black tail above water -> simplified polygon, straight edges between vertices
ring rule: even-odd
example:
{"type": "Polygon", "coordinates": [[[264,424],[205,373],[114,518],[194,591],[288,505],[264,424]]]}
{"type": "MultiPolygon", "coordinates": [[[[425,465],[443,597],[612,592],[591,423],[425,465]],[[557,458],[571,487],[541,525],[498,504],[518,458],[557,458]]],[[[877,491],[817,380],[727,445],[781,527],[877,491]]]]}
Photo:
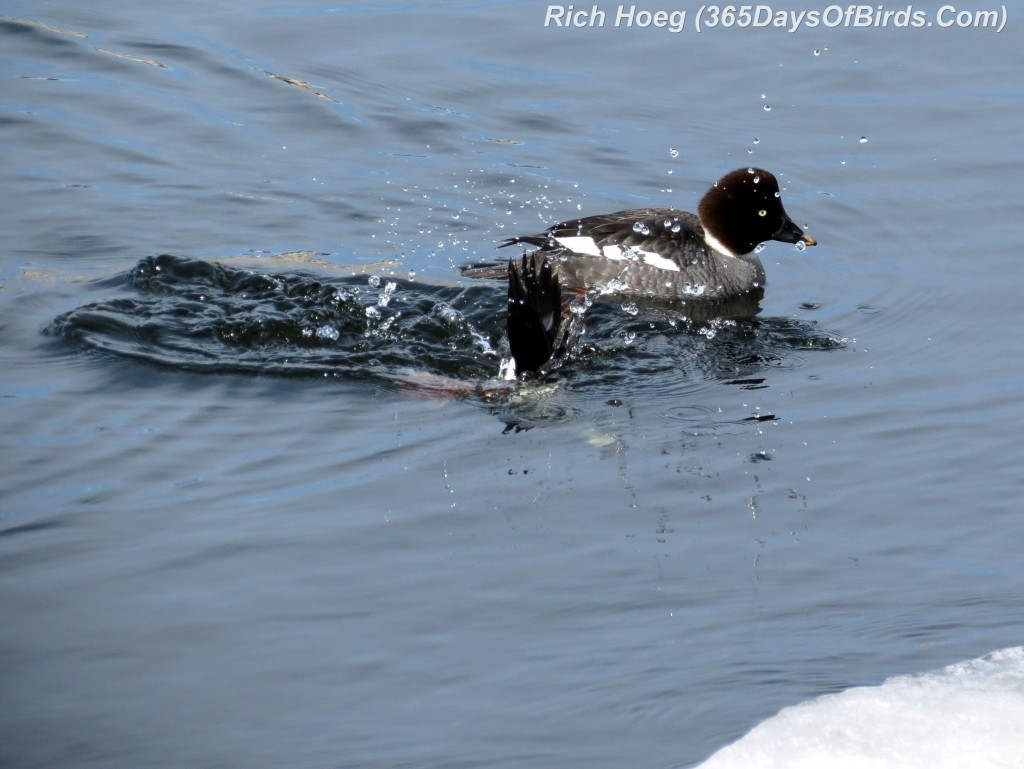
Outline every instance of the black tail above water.
{"type": "Polygon", "coordinates": [[[508,308],[507,329],[511,353],[517,374],[538,371],[553,356],[561,320],[561,292],[558,278],[545,256],[539,252],[523,255],[518,263],[511,259],[508,264],[508,308]]]}

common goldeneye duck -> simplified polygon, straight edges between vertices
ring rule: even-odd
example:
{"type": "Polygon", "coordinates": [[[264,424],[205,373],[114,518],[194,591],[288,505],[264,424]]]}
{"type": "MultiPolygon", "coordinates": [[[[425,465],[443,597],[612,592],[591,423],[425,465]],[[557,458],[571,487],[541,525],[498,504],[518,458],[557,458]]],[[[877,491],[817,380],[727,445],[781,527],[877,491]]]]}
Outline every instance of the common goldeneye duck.
{"type": "Polygon", "coordinates": [[[787,214],[782,204],[778,182],[770,172],[757,168],[743,168],[730,172],[717,181],[700,200],[697,215],[680,210],[651,208],[628,210],[562,222],[537,235],[515,237],[503,242],[502,247],[518,243],[536,246],[556,268],[564,289],[599,289],[603,293],[626,294],[663,298],[729,299],[760,290],[764,284],[764,269],[754,249],[768,239],[797,244],[801,248],[817,244],[787,214]]]}

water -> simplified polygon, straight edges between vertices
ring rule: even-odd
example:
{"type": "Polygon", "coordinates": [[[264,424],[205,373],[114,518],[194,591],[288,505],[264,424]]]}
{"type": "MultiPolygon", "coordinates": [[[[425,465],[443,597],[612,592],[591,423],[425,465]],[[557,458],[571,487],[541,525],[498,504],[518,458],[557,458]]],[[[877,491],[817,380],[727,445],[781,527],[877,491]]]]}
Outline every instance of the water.
{"type": "MultiPolygon", "coordinates": [[[[8,2],[0,28],[4,248],[0,260],[0,429],[5,465],[0,488],[0,757],[10,766],[693,767],[788,706],[906,674],[938,670],[1021,642],[1019,333],[1020,33],[1012,14],[1005,29],[722,29],[702,33],[620,28],[543,29],[543,7],[528,3],[192,4],[142,8],[8,2]],[[646,205],[693,206],[712,179],[750,163],[778,173],[788,211],[820,244],[803,252],[773,242],[761,254],[769,280],[757,323],[687,322],[663,308],[605,302],[588,310],[583,347],[544,390],[491,392],[502,352],[503,286],[461,278],[460,265],[493,258],[502,239],[572,216],[646,205]],[[159,282],[136,277],[162,253],[168,268],[159,282]]],[[[951,716],[938,708],[930,723],[939,734],[951,716]]],[[[987,722],[999,724],[997,688],[987,722]]]]}

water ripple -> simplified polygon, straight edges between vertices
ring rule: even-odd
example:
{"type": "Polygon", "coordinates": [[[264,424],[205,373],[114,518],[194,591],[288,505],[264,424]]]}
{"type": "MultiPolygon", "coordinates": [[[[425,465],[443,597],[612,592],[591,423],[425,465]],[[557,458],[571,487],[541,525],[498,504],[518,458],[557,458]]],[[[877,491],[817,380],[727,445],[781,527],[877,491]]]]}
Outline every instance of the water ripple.
{"type": "MultiPolygon", "coordinates": [[[[128,272],[93,284],[96,290],[114,292],[114,296],[89,302],[54,319],[45,331],[81,349],[178,370],[216,374],[267,375],[289,377],[333,377],[408,388],[433,396],[464,397],[519,412],[514,422],[573,418],[584,407],[539,386],[523,393],[495,381],[501,357],[507,354],[504,283],[471,281],[465,285],[430,285],[406,278],[369,276],[327,277],[304,274],[271,274],[208,261],[163,255],[143,259],[128,272]],[[532,404],[529,415],[522,414],[523,402],[532,404]]],[[[843,348],[842,338],[807,321],[763,317],[745,321],[693,321],[673,308],[624,306],[609,302],[596,302],[577,318],[576,338],[567,357],[554,367],[550,383],[569,382],[572,390],[592,398],[615,398],[641,387],[651,397],[675,401],[721,384],[748,389],[766,387],[770,370],[803,365],[808,351],[843,348]]]]}

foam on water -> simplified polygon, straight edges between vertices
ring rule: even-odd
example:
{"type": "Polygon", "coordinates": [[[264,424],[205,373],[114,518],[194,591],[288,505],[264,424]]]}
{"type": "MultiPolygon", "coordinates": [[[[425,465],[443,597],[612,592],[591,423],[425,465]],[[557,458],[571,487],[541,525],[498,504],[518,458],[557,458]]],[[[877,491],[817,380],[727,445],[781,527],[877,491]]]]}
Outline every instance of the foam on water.
{"type": "Polygon", "coordinates": [[[859,687],[820,697],[784,710],[753,729],[741,739],[714,754],[698,769],[767,769],[775,767],[790,769],[959,769],[982,766],[988,769],[1020,769],[1024,764],[1024,647],[1013,647],[927,673],[890,678],[877,687],[859,687]]]}

